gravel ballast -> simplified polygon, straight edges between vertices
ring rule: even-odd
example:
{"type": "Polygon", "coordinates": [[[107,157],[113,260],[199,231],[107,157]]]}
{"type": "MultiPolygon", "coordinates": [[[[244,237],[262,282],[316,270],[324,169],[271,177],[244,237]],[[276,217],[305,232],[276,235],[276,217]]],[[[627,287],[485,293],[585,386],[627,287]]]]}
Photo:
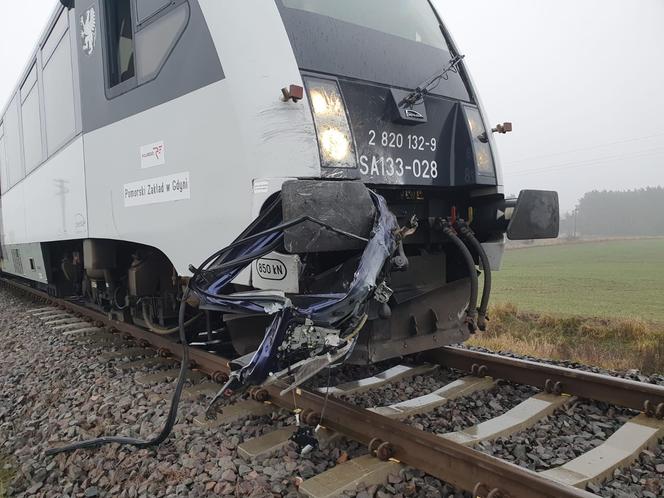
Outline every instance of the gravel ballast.
{"type": "Polygon", "coordinates": [[[541,471],[560,466],[600,445],[626,422],[637,414],[633,411],[619,408],[602,403],[583,400],[567,407],[563,407],[525,431],[513,435],[509,437],[481,443],[478,449],[498,458],[512,462],[535,471],[541,471]]]}
{"type": "Polygon", "coordinates": [[[345,496],[361,498],[387,498],[396,496],[401,497],[446,498],[473,498],[471,493],[460,491],[456,489],[452,486],[428,475],[419,470],[411,468],[405,468],[397,474],[391,474],[388,478],[388,482],[383,485],[377,485],[367,486],[361,483],[355,491],[345,493],[345,496]]]}
{"type": "MultiPolygon", "coordinates": [[[[65,497],[137,497],[298,496],[297,485],[303,480],[367,451],[361,444],[340,440],[328,448],[300,456],[292,444],[270,456],[248,462],[238,456],[237,447],[245,441],[293,423],[293,415],[279,410],[267,416],[245,418],[218,428],[201,428],[193,423],[194,417],[204,414],[207,400],[183,401],[173,435],[160,447],[140,450],[116,445],[46,458],[46,448],[103,435],[121,435],[150,438],[161,430],[171,401],[162,397],[172,392],[172,385],[138,386],[135,377],[162,367],[129,371],[118,368],[122,360],[104,361],[98,354],[113,348],[95,343],[84,344],[51,330],[26,312],[38,307],[0,288],[0,382],[3,387],[0,397],[0,492],[13,496],[65,497]]],[[[409,418],[407,423],[436,434],[460,430],[502,414],[537,392],[534,388],[508,384],[450,402],[429,414],[409,418]]],[[[663,454],[661,446],[642,454],[638,463],[631,468],[615,474],[614,479],[592,491],[606,497],[662,496],[663,454]]],[[[405,469],[382,486],[361,486],[345,495],[363,498],[397,496],[460,498],[470,496],[414,469],[405,469]]],[[[384,385],[378,399],[361,393],[363,406],[385,405],[431,392],[456,378],[457,373],[444,370],[384,385]]],[[[373,366],[337,369],[331,384],[362,378],[385,370],[403,361],[395,361],[373,366]]],[[[612,427],[602,427],[605,438],[616,429],[612,427]]],[[[315,380],[327,384],[327,373],[315,380]]],[[[624,415],[617,411],[612,415],[618,420],[624,415]]],[[[647,381],[660,384],[655,375],[647,381]]],[[[610,419],[610,414],[597,414],[610,419]]]]}
{"type": "Polygon", "coordinates": [[[112,497],[297,496],[297,483],[335,465],[339,459],[351,458],[365,451],[358,443],[338,440],[325,450],[316,450],[302,458],[292,445],[269,457],[248,462],[238,456],[237,447],[243,442],[294,422],[293,414],[277,411],[268,416],[245,418],[215,429],[200,428],[192,420],[205,412],[206,402],[181,402],[178,420],[171,437],[159,447],[141,450],[113,445],[50,457],[44,455],[45,450],[53,446],[103,435],[121,435],[150,438],[161,430],[170,403],[158,394],[172,392],[163,385],[145,387],[134,384],[137,371],[124,371],[116,366],[123,360],[103,361],[99,353],[110,349],[94,344],[84,345],[49,329],[27,312],[38,307],[0,289],[0,330],[3,338],[0,342],[0,383],[4,386],[0,398],[0,486],[10,496],[71,497],[112,497]]]}
{"type": "Polygon", "coordinates": [[[465,397],[450,401],[430,412],[408,418],[405,422],[417,429],[438,434],[460,431],[501,415],[533,395],[537,394],[538,390],[529,386],[517,385],[509,383],[504,383],[490,390],[477,392],[465,397]]]}
{"type": "Polygon", "coordinates": [[[363,408],[371,408],[379,406],[387,406],[404,401],[428,394],[456,380],[462,376],[461,372],[455,370],[443,369],[437,369],[432,372],[426,374],[409,377],[390,383],[384,385],[378,388],[356,394],[344,395],[341,398],[363,408]]]}
{"type": "Polygon", "coordinates": [[[658,445],[651,450],[642,451],[637,462],[628,469],[616,470],[612,478],[600,486],[589,486],[589,490],[594,493],[606,498],[629,498],[637,496],[647,498],[659,498],[664,496],[664,441],[660,441],[658,445]]]}
{"type": "Polygon", "coordinates": [[[393,367],[401,364],[405,365],[412,364],[412,359],[394,359],[368,365],[359,365],[345,364],[329,369],[325,369],[303,384],[303,388],[312,389],[330,387],[349,382],[363,379],[371,377],[383,372],[393,367]]]}

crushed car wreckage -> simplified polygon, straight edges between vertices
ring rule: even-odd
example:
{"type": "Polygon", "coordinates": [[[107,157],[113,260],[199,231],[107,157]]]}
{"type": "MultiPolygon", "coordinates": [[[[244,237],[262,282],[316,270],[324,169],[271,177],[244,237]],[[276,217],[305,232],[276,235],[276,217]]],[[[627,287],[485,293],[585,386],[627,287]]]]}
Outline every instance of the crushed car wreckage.
{"type": "Polygon", "coordinates": [[[391,294],[385,279],[390,270],[390,262],[404,234],[383,197],[371,191],[371,198],[375,206],[375,220],[368,240],[307,216],[265,229],[264,224],[270,216],[257,220],[248,231],[233,244],[216,255],[214,261],[195,271],[189,286],[200,300],[199,308],[226,313],[263,313],[272,317],[258,350],[231,363],[233,370],[229,380],[212,403],[211,408],[219,398],[232,396],[252,385],[257,385],[292,376],[291,390],[324,368],[347,357],[351,353],[367,317],[368,302],[371,298],[385,303],[391,294]],[[250,292],[228,295],[221,294],[224,288],[252,261],[271,252],[276,244],[280,243],[286,229],[306,222],[348,238],[367,242],[353,278],[345,294],[304,295],[286,297],[284,293],[264,292],[250,292]]]}

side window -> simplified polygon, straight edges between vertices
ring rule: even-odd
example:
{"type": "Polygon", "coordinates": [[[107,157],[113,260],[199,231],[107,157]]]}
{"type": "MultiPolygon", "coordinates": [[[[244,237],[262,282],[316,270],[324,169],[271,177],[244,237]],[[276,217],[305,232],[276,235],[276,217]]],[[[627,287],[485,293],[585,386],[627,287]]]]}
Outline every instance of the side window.
{"type": "Polygon", "coordinates": [[[5,180],[7,190],[23,179],[24,175],[20,135],[19,96],[16,92],[7,110],[4,119],[4,124],[5,134],[4,145],[7,161],[6,170],[7,172],[5,180]]]}
{"type": "Polygon", "coordinates": [[[190,13],[188,0],[132,0],[105,0],[104,7],[106,30],[107,52],[106,56],[108,96],[112,98],[150,81],[156,77],[188,24],[190,13]]]}
{"type": "Polygon", "coordinates": [[[109,87],[112,88],[135,77],[134,34],[134,25],[131,12],[131,0],[105,0],[105,8],[107,43],[108,51],[107,55],[108,77],[109,87]]]}
{"type": "Polygon", "coordinates": [[[59,15],[45,33],[45,38],[32,57],[30,68],[13,95],[4,116],[0,116],[0,189],[2,193],[10,189],[43,163],[45,159],[53,155],[74,138],[77,132],[77,113],[79,108],[76,95],[76,83],[74,79],[75,61],[72,51],[72,39],[75,35],[70,29],[70,12],[66,9],[61,9],[59,15]]]}
{"type": "Polygon", "coordinates": [[[44,101],[46,132],[46,138],[49,156],[55,152],[76,134],[76,122],[73,72],[71,46],[68,25],[67,12],[66,9],[42,48],[44,101]]]}
{"type": "Polygon", "coordinates": [[[187,3],[180,5],[158,17],[140,29],[136,35],[136,47],[138,59],[138,74],[139,84],[149,81],[157,75],[187,25],[189,17],[189,9],[187,3]]]}
{"type": "Polygon", "coordinates": [[[174,2],[171,0],[137,0],[136,3],[137,23],[142,24],[151,17],[167,7],[174,2]]]}
{"type": "Polygon", "coordinates": [[[23,137],[23,150],[25,163],[26,173],[33,171],[42,161],[42,138],[39,93],[37,82],[37,69],[35,64],[30,71],[20,90],[21,96],[21,106],[23,137]]]}

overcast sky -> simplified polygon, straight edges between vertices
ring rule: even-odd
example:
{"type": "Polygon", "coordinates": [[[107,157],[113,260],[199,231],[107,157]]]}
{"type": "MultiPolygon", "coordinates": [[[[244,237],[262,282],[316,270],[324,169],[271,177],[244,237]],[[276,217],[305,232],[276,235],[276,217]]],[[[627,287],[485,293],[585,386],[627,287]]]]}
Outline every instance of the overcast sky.
{"type": "MultiPolygon", "coordinates": [[[[439,6],[445,20],[468,64],[492,122],[513,121],[514,133],[497,137],[505,175],[506,192],[515,193],[524,188],[541,188],[559,190],[563,210],[571,209],[584,192],[595,189],[622,189],[664,184],[664,60],[664,0],[434,0],[439,6]]],[[[0,108],[4,106],[57,0],[6,1],[0,4],[0,108]]]]}
{"type": "Polygon", "coordinates": [[[560,191],[562,210],[570,209],[584,192],[595,189],[623,189],[664,184],[664,28],[664,0],[435,0],[469,67],[492,122],[514,121],[514,133],[496,136],[505,174],[506,191],[515,193],[524,188],[546,188],[560,191]]]}

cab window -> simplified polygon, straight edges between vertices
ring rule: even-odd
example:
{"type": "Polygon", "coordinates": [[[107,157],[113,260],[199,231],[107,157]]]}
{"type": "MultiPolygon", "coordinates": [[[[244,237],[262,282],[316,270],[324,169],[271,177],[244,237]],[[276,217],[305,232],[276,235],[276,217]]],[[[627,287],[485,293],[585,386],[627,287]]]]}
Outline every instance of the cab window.
{"type": "Polygon", "coordinates": [[[108,63],[109,86],[112,88],[135,77],[134,37],[134,31],[131,12],[131,0],[106,0],[105,5],[108,50],[107,65],[108,63]]]}
{"type": "Polygon", "coordinates": [[[189,21],[190,11],[188,0],[105,0],[105,17],[107,45],[107,95],[109,99],[119,96],[155,79],[182,35],[189,21]]]}
{"type": "Polygon", "coordinates": [[[450,52],[434,10],[428,0],[410,0],[406,2],[402,0],[333,0],[282,0],[285,7],[323,16],[406,39],[415,42],[432,46],[450,52]]]}

